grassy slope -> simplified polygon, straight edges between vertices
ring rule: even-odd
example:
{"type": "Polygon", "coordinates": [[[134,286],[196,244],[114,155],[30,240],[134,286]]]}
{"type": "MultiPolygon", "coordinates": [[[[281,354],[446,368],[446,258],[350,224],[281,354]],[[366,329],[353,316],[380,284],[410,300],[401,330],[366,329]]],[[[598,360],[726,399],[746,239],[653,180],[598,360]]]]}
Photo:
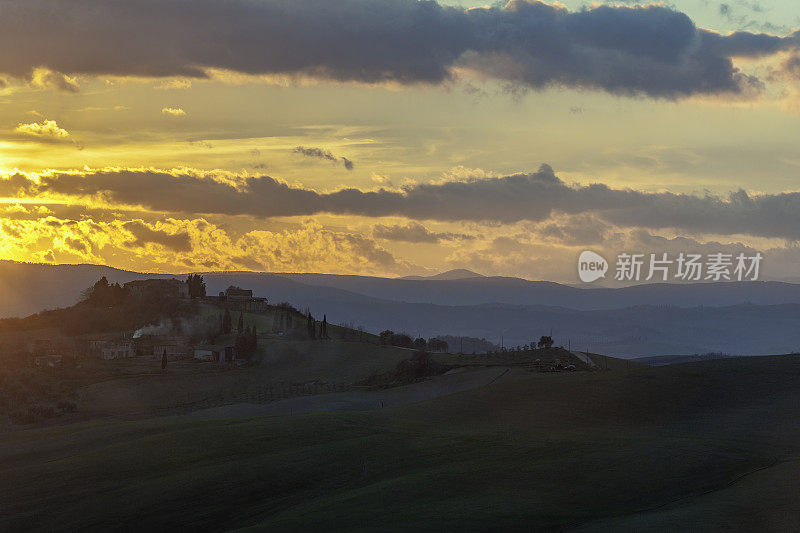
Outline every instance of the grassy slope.
{"type": "Polygon", "coordinates": [[[800,357],[748,358],[629,371],[541,375],[416,404],[374,411],[204,422],[162,419],[123,423],[83,424],[0,434],[0,529],[31,528],[190,526],[214,529],[252,526],[269,530],[522,529],[566,526],[603,527],[593,520],[606,517],[614,526],[647,527],[649,514],[625,515],[667,504],[655,517],[670,513],[680,525],[692,517],[704,528],[723,522],[708,500],[727,490],[727,521],[746,526],[744,511],[773,521],[799,518],[794,486],[800,440],[800,357]],[[764,466],[769,468],[745,477],[726,489],[726,485],[764,466]],[[776,517],[775,506],[785,513],[776,517]]]}
{"type": "Polygon", "coordinates": [[[261,359],[256,366],[241,368],[227,368],[208,363],[186,362],[169,362],[166,372],[161,372],[158,359],[144,360],[97,362],[93,364],[106,368],[107,378],[81,390],[77,400],[79,411],[74,418],[153,414],[173,408],[219,405],[236,402],[265,401],[275,394],[288,395],[298,394],[289,390],[297,385],[316,381],[334,387],[346,387],[376,372],[382,372],[394,368],[399,361],[410,356],[410,351],[392,347],[382,347],[367,343],[329,340],[310,341],[272,338],[260,340],[261,359]]]}
{"type": "MultiPolygon", "coordinates": [[[[270,306],[266,311],[258,313],[243,312],[243,320],[246,327],[255,324],[259,333],[272,333],[273,329],[279,322],[275,320],[275,316],[278,311],[275,307],[270,306]]],[[[356,339],[366,343],[379,344],[379,336],[366,332],[360,332],[333,324],[328,324],[328,336],[332,339],[339,339],[346,335],[351,339],[356,339]]],[[[299,336],[305,336],[306,324],[304,317],[295,313],[292,317],[292,330],[299,336]]],[[[221,318],[224,312],[221,308],[208,304],[201,304],[200,309],[202,314],[221,318]]],[[[232,312],[232,322],[235,329],[239,316],[239,312],[232,312]]],[[[314,316],[318,334],[321,324],[322,316],[314,316]]]]}

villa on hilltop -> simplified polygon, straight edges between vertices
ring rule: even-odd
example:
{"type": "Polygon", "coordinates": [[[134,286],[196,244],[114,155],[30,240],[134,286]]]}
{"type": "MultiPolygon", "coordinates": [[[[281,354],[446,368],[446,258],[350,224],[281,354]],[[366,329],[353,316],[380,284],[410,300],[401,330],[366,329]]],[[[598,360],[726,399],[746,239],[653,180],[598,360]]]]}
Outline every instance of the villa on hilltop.
{"type": "Polygon", "coordinates": [[[207,296],[206,300],[210,302],[227,308],[234,311],[253,312],[262,312],[267,310],[268,306],[268,302],[266,298],[258,297],[253,297],[253,291],[249,289],[243,289],[237,286],[230,286],[224,291],[220,292],[218,296],[207,296]]]}

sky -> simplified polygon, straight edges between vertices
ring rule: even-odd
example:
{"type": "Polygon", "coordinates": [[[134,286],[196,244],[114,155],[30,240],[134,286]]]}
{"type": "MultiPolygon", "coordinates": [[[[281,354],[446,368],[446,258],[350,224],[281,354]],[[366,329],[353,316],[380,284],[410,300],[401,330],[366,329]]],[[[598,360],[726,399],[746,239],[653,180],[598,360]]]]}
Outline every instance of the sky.
{"type": "Polygon", "coordinates": [[[791,0],[689,0],[658,3],[513,0],[507,3],[380,0],[0,0],[0,46],[16,53],[0,56],[0,258],[31,262],[100,264],[148,272],[240,270],[406,276],[464,268],[481,273],[574,283],[577,257],[592,249],[610,258],[619,253],[763,253],[763,279],[800,280],[800,32],[800,11],[791,0]]]}

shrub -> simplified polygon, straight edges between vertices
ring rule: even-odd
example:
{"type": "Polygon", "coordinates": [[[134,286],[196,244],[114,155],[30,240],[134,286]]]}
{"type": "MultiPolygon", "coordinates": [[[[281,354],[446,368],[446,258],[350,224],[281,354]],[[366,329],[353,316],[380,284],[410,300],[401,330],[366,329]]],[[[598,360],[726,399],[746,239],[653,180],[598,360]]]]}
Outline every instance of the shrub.
{"type": "Polygon", "coordinates": [[[67,412],[65,413],[75,412],[77,409],[77,405],[72,402],[64,400],[58,401],[57,408],[62,412],[67,412]]]}
{"type": "Polygon", "coordinates": [[[366,385],[384,387],[398,386],[413,383],[422,379],[444,373],[449,367],[435,362],[426,351],[420,350],[415,352],[410,359],[406,359],[399,362],[394,370],[383,373],[374,374],[359,384],[366,385]]]}
{"type": "Polygon", "coordinates": [[[46,407],[38,405],[31,405],[26,409],[22,409],[12,412],[9,416],[14,423],[22,425],[30,424],[51,418],[55,416],[55,410],[51,407],[46,407]]]}

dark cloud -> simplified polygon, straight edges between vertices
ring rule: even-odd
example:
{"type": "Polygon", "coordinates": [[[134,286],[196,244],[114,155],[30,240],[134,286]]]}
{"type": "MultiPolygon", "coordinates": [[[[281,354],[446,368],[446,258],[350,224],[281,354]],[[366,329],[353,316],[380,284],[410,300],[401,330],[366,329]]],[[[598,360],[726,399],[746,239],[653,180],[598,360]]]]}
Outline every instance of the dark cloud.
{"type": "Polygon", "coordinates": [[[745,33],[723,36],[697,28],[687,15],[657,4],[643,7],[603,6],[571,12],[562,7],[532,0],[511,0],[503,7],[464,9],[439,5],[434,1],[396,0],[227,0],[25,0],[0,0],[0,47],[16,52],[0,55],[0,72],[30,79],[35,68],[44,67],[54,74],[50,81],[70,91],[69,81],[60,74],[205,77],[210,67],[250,74],[296,74],[341,81],[442,84],[453,76],[453,68],[464,67],[518,86],[537,89],[552,85],[599,89],[618,94],[644,94],[656,97],[677,98],[693,94],[739,93],[746,81],[732,64],[731,57],[771,54],[797,45],[797,33],[788,37],[745,33]]]}
{"type": "Polygon", "coordinates": [[[307,157],[323,159],[335,162],[337,159],[331,152],[320,148],[312,147],[305,147],[299,146],[294,149],[294,153],[298,153],[307,157]]]}
{"type": "Polygon", "coordinates": [[[400,190],[363,191],[351,188],[325,193],[294,187],[267,176],[251,177],[237,183],[193,175],[146,171],[96,171],[85,175],[56,173],[41,176],[38,183],[19,174],[0,179],[0,194],[7,197],[32,197],[44,193],[104,200],[114,205],[139,206],[164,213],[195,213],[273,217],[310,215],[323,212],[371,217],[400,216],[416,220],[517,222],[522,221],[544,222],[556,214],[590,214],[609,223],[625,227],[678,228],[684,231],[723,234],[744,234],[800,240],[800,192],[755,195],[739,190],[726,197],[615,189],[599,183],[582,186],[570,186],[558,178],[549,166],[543,165],[537,173],[408,186],[400,190]]]}
{"type": "Polygon", "coordinates": [[[608,233],[611,229],[607,223],[591,215],[580,214],[575,216],[569,217],[567,221],[545,223],[539,230],[539,234],[545,237],[559,241],[571,245],[581,245],[598,244],[604,242],[608,233]]]}
{"type": "Polygon", "coordinates": [[[154,243],[176,252],[188,252],[192,250],[191,240],[187,232],[169,233],[159,230],[154,230],[148,225],[140,221],[130,221],[123,224],[123,227],[133,235],[134,239],[131,244],[137,247],[141,247],[148,243],[154,243]]]}
{"type": "Polygon", "coordinates": [[[308,147],[298,146],[292,151],[295,153],[300,154],[306,157],[321,159],[333,162],[338,162],[340,159],[347,170],[351,170],[355,167],[352,161],[344,157],[339,158],[333,155],[330,151],[315,147],[308,147]]]}
{"type": "Polygon", "coordinates": [[[475,238],[469,235],[444,232],[432,232],[421,224],[415,222],[411,222],[405,225],[397,225],[389,226],[378,224],[373,229],[373,236],[377,238],[393,241],[416,243],[437,243],[443,240],[471,240],[475,238]]]}
{"type": "Polygon", "coordinates": [[[784,80],[795,81],[800,80],[800,56],[796,52],[785,59],[771,70],[770,77],[773,80],[784,80]]]}

